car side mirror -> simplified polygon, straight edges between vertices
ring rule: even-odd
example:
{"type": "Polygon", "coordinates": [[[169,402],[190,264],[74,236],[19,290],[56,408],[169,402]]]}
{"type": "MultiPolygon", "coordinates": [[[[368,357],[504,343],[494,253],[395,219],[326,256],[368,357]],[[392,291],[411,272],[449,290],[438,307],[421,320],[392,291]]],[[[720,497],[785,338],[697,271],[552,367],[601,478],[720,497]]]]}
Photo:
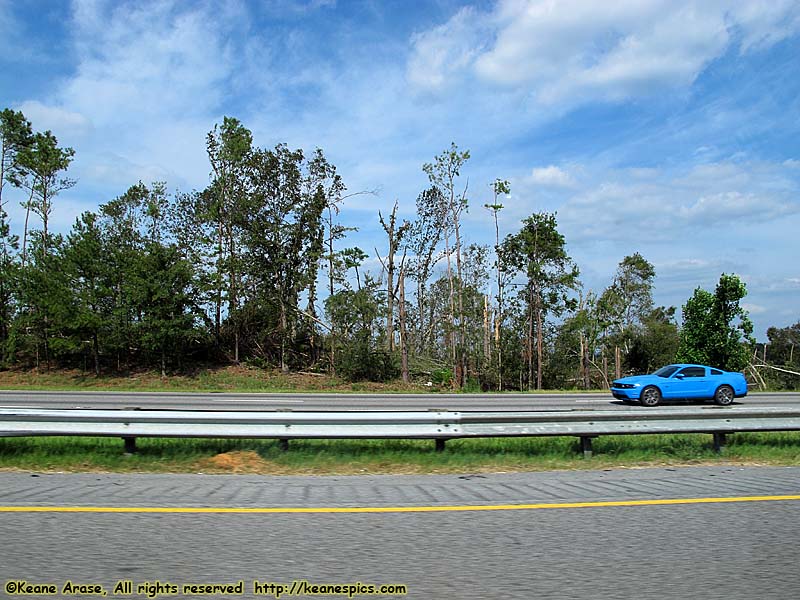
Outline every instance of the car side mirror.
{"type": "Polygon", "coordinates": [[[681,373],[677,374],[674,376],[678,379],[684,379],[685,377],[685,375],[681,373]]]}

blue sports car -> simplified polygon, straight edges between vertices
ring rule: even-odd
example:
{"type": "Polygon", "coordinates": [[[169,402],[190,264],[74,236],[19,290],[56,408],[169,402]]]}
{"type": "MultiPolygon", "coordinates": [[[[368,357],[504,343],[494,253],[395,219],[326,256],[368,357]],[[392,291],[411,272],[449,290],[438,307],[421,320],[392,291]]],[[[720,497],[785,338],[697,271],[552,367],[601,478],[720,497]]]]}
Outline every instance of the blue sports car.
{"type": "Polygon", "coordinates": [[[717,404],[725,406],[732,404],[735,398],[746,396],[748,388],[744,375],[738,372],[729,372],[707,366],[687,364],[674,364],[663,367],[652,374],[624,377],[614,381],[611,386],[613,396],[624,401],[638,401],[641,405],[651,407],[656,406],[664,399],[687,399],[714,400],[717,404]]]}

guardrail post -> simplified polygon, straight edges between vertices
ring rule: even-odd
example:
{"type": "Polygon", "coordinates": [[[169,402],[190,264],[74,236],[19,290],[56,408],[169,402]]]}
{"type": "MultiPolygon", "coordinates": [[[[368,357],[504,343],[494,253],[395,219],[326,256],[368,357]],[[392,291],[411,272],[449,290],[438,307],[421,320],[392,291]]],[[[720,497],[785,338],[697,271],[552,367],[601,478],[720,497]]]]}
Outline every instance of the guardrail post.
{"type": "Polygon", "coordinates": [[[592,458],[593,453],[592,444],[592,436],[580,436],[581,444],[581,450],[585,459],[592,458]]]}
{"type": "Polygon", "coordinates": [[[129,455],[136,453],[136,437],[126,436],[122,438],[124,442],[124,452],[129,455]]]}
{"type": "Polygon", "coordinates": [[[721,432],[714,432],[713,435],[713,448],[716,453],[723,453],[726,448],[726,434],[721,432]]]}
{"type": "Polygon", "coordinates": [[[289,440],[285,438],[282,438],[278,440],[279,444],[279,448],[280,450],[285,452],[289,450],[289,440]]]}
{"type": "Polygon", "coordinates": [[[435,450],[436,452],[440,452],[444,451],[445,447],[446,439],[442,438],[436,438],[435,441],[435,450]]]}

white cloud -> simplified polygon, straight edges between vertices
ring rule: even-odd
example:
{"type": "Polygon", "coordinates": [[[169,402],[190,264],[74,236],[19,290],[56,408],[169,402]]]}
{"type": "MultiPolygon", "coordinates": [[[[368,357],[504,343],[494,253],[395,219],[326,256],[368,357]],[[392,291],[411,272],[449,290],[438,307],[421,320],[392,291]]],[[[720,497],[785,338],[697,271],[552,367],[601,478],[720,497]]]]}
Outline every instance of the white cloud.
{"type": "Polygon", "coordinates": [[[795,293],[800,291],[800,277],[787,277],[777,280],[772,280],[764,287],[772,292],[786,292],[795,293]]]}
{"type": "Polygon", "coordinates": [[[82,137],[92,132],[92,125],[89,119],[80,113],[71,111],[64,108],[53,106],[48,106],[36,100],[30,100],[22,103],[19,108],[25,115],[28,120],[35,124],[36,130],[51,130],[59,138],[63,136],[74,137],[82,137]]]}
{"type": "Polygon", "coordinates": [[[486,33],[483,23],[483,15],[470,7],[465,7],[456,13],[448,22],[433,29],[415,34],[411,40],[413,49],[407,68],[407,76],[410,83],[418,89],[438,91],[443,89],[452,83],[455,75],[471,66],[482,51],[486,33]]]}
{"type": "Polygon", "coordinates": [[[72,12],[72,40],[77,60],[74,72],[46,101],[27,101],[21,107],[37,129],[52,128],[63,144],[74,145],[78,151],[72,174],[96,186],[109,185],[119,193],[139,180],[166,179],[170,184],[186,188],[202,186],[207,179],[208,168],[205,153],[205,135],[219,117],[220,106],[226,95],[229,74],[233,71],[229,32],[246,22],[234,4],[221,8],[205,4],[186,5],[168,0],[142,3],[121,3],[104,0],[75,0],[72,12]]]}
{"type": "Polygon", "coordinates": [[[572,0],[556,4],[541,2],[510,2],[506,3],[507,25],[500,30],[495,47],[476,61],[478,75],[489,81],[510,85],[524,84],[533,86],[540,100],[549,104],[576,96],[588,95],[618,99],[659,88],[690,84],[708,60],[721,52],[728,42],[722,13],[659,3],[625,2],[602,4],[572,0]]]}
{"type": "Polygon", "coordinates": [[[535,184],[558,187],[571,187],[576,183],[568,172],[554,165],[551,165],[546,167],[534,168],[531,173],[530,180],[535,184]]]}
{"type": "Polygon", "coordinates": [[[741,47],[742,51],[757,50],[763,49],[800,30],[800,5],[794,0],[763,0],[759,1],[737,2],[730,9],[734,22],[738,23],[742,30],[743,36],[741,47]]]}
{"type": "Polygon", "coordinates": [[[800,212],[800,206],[787,202],[783,199],[761,196],[751,193],[742,193],[735,191],[716,193],[700,197],[696,201],[679,207],[677,213],[687,224],[698,225],[706,225],[719,222],[732,221],[762,222],[773,220],[781,216],[800,212]]]}
{"type": "Polygon", "coordinates": [[[646,232],[648,240],[666,240],[711,228],[723,228],[729,231],[759,223],[775,222],[787,216],[800,214],[800,182],[788,176],[784,165],[754,162],[745,163],[726,162],[698,166],[685,173],[672,173],[653,169],[649,178],[644,177],[645,171],[635,181],[626,177],[627,171],[596,174],[593,181],[587,181],[572,195],[567,195],[558,213],[566,229],[582,239],[625,239],[633,231],[646,232]]]}
{"type": "MultiPolygon", "coordinates": [[[[719,279],[721,272],[734,273],[738,271],[736,263],[727,258],[717,256],[700,258],[692,257],[678,258],[657,256],[652,258],[658,279],[658,289],[662,293],[678,292],[687,296],[697,287],[713,291],[719,279]]],[[[691,248],[688,253],[695,252],[697,248],[691,248]]]]}
{"type": "Polygon", "coordinates": [[[75,37],[79,58],[77,73],[62,94],[63,101],[102,123],[117,123],[124,114],[142,117],[166,113],[179,116],[202,113],[217,106],[224,92],[223,82],[230,69],[229,57],[220,22],[225,16],[201,9],[178,12],[178,6],[169,1],[138,5],[109,3],[92,0],[80,0],[74,4],[75,37]]]}
{"type": "Polygon", "coordinates": [[[116,154],[104,154],[104,155],[87,157],[86,165],[82,170],[82,179],[96,186],[107,186],[113,189],[124,190],[139,180],[149,184],[156,181],[169,181],[171,176],[176,176],[169,169],[152,165],[133,163],[124,157],[116,154]]]}
{"type": "Polygon", "coordinates": [[[768,309],[764,306],[755,303],[743,302],[740,306],[751,315],[764,314],[768,312],[768,309]]]}
{"type": "Polygon", "coordinates": [[[673,271],[688,271],[707,270],[709,267],[718,268],[719,264],[710,261],[706,259],[692,258],[688,258],[662,263],[660,266],[667,268],[673,271]]]}
{"type": "Polygon", "coordinates": [[[421,90],[434,92],[462,77],[470,80],[469,84],[518,90],[535,98],[540,104],[551,105],[580,102],[588,99],[620,100],[688,86],[711,61],[719,57],[738,39],[742,52],[769,46],[800,30],[797,5],[787,0],[779,3],[740,3],[734,0],[712,0],[707,2],[619,0],[608,4],[588,0],[501,0],[490,13],[464,8],[442,25],[420,33],[412,39],[412,53],[409,63],[409,82],[421,90]]]}
{"type": "Polygon", "coordinates": [[[322,9],[330,9],[335,8],[337,4],[337,0],[261,0],[260,5],[260,9],[276,17],[284,18],[288,15],[297,16],[303,16],[322,9]]]}

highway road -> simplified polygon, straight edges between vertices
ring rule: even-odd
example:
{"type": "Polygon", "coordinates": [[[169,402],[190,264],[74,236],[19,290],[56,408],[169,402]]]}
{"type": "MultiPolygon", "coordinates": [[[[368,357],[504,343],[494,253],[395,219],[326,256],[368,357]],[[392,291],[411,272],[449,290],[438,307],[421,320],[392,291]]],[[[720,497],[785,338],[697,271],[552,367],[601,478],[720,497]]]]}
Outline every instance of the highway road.
{"type": "MultiPolygon", "coordinates": [[[[110,598],[145,598],[138,585],[243,584],[243,593],[205,595],[214,598],[274,598],[278,583],[407,585],[407,598],[500,599],[573,598],[578,599],[795,599],[800,585],[800,468],[696,467],[548,473],[428,476],[314,477],[0,473],[0,596],[9,597],[9,586],[52,584],[62,593],[65,583],[101,585],[110,598]],[[133,594],[111,593],[120,582],[132,582],[133,594]]],[[[201,595],[181,592],[157,597],[187,598],[201,595]]],[[[371,597],[400,598],[396,593],[371,597]]]]}
{"type": "MultiPolygon", "coordinates": [[[[639,409],[638,404],[628,405],[616,400],[608,393],[509,394],[306,394],[270,393],[266,394],[214,393],[81,392],[18,391],[0,391],[0,408],[14,408],[18,407],[119,409],[126,408],[157,409],[232,410],[337,410],[422,410],[433,409],[475,411],[497,410],[506,411],[592,409],[615,409],[624,410],[639,409]]],[[[745,398],[737,400],[737,404],[784,407],[800,407],[800,393],[752,393],[745,398]]]]}

